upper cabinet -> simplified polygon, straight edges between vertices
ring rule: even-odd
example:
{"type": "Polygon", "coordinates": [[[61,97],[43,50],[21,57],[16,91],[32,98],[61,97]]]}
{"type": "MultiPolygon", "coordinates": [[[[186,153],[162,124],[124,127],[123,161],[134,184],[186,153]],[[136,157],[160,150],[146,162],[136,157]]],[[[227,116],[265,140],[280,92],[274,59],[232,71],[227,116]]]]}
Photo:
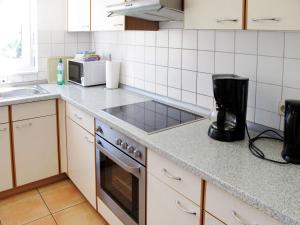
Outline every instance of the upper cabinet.
{"type": "Polygon", "coordinates": [[[184,25],[185,29],[243,29],[244,21],[244,8],[245,4],[244,0],[190,0],[185,0],[185,18],[184,25]]]}
{"type": "Polygon", "coordinates": [[[248,10],[247,15],[247,29],[252,30],[300,30],[300,15],[299,11],[300,7],[300,1],[298,0],[248,0],[247,5],[248,10]]]}
{"type": "Polygon", "coordinates": [[[91,0],[68,0],[67,3],[67,30],[71,32],[74,31],[90,31],[91,29],[91,15],[90,11],[91,7],[91,0]]]}

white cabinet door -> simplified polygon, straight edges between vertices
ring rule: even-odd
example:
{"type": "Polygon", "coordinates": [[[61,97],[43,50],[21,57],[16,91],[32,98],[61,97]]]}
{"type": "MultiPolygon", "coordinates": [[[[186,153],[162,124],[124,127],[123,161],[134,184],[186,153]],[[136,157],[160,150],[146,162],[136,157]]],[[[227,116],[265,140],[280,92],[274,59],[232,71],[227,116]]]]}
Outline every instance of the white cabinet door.
{"type": "Polygon", "coordinates": [[[90,31],[90,6],[91,8],[90,0],[68,0],[67,10],[68,26],[68,31],[90,31]]]}
{"type": "Polygon", "coordinates": [[[124,30],[125,28],[125,16],[110,16],[109,18],[109,12],[108,14],[105,7],[109,4],[115,4],[124,2],[124,0],[117,0],[113,1],[109,0],[91,0],[91,30],[94,31],[109,31],[124,30]]]}
{"type": "Polygon", "coordinates": [[[64,100],[60,99],[58,101],[58,111],[59,125],[60,145],[60,158],[61,172],[63,173],[67,173],[67,155],[66,136],[66,103],[64,100]]]}
{"type": "Polygon", "coordinates": [[[58,152],[56,115],[55,115],[20,121],[13,123],[14,135],[14,142],[15,160],[16,172],[17,186],[23,185],[29,183],[53,176],[58,174],[58,152]]]}
{"type": "Polygon", "coordinates": [[[299,14],[300,6],[300,0],[248,0],[248,8],[247,29],[260,30],[300,30],[300,12],[299,14]]]}
{"type": "Polygon", "coordinates": [[[13,188],[12,174],[12,170],[11,163],[12,163],[11,158],[10,139],[9,124],[0,124],[0,192],[3,191],[13,188]]]}
{"type": "Polygon", "coordinates": [[[67,139],[68,161],[68,174],[70,178],[82,193],[92,205],[96,209],[96,186],[95,163],[95,143],[94,136],[81,127],[70,119],[67,117],[67,139]]]}
{"type": "Polygon", "coordinates": [[[185,18],[184,25],[186,29],[243,29],[243,23],[244,0],[191,0],[185,0],[185,18]]]}
{"type": "Polygon", "coordinates": [[[147,225],[200,225],[200,207],[184,197],[180,194],[164,184],[152,175],[148,173],[147,203],[147,225]]]}

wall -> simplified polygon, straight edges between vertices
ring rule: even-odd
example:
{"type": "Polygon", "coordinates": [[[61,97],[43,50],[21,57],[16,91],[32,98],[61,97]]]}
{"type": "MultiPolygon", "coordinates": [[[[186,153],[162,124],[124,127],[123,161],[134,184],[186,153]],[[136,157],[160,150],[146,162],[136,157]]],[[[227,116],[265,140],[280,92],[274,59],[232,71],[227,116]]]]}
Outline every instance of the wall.
{"type": "Polygon", "coordinates": [[[113,59],[122,61],[121,78],[121,83],[159,95],[211,109],[214,103],[212,89],[211,75],[215,73],[233,73],[251,78],[250,79],[248,107],[248,120],[254,122],[279,129],[283,129],[283,119],[277,114],[279,101],[289,98],[300,99],[300,33],[241,31],[216,31],[172,29],[162,29],[157,32],[130,31],[124,32],[95,32],[93,36],[93,46],[99,54],[106,56],[111,52],[113,59]]]}

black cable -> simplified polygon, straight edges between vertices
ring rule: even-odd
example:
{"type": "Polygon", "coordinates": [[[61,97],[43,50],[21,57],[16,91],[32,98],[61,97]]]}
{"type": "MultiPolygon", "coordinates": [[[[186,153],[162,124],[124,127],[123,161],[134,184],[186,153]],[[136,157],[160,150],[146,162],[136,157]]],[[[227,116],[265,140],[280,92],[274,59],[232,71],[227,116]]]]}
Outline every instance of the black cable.
{"type": "Polygon", "coordinates": [[[266,130],[262,132],[253,138],[251,138],[248,128],[247,124],[246,126],[246,130],[249,140],[249,144],[248,146],[251,153],[256,157],[269,162],[280,164],[289,164],[288,162],[272,160],[273,159],[266,158],[266,157],[263,151],[255,145],[255,141],[262,139],[266,139],[275,140],[282,142],[284,141],[284,137],[277,132],[273,130],[266,130]],[[262,136],[267,133],[272,133],[279,137],[262,136]]]}

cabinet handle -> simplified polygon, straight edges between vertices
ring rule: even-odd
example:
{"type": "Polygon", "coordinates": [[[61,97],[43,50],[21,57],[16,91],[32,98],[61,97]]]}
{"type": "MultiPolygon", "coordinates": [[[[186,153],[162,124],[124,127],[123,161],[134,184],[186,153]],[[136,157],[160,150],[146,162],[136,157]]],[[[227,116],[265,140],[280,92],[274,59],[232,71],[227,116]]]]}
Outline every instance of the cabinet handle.
{"type": "Polygon", "coordinates": [[[74,114],[74,118],[75,117],[80,120],[82,120],[84,118],[78,115],[79,114],[74,114]]]}
{"type": "Polygon", "coordinates": [[[253,18],[252,21],[255,22],[270,21],[278,22],[282,19],[278,18],[274,17],[276,18],[253,18]]]}
{"type": "Polygon", "coordinates": [[[7,130],[7,128],[2,128],[4,129],[0,129],[0,132],[6,132],[7,130]]]}
{"type": "Polygon", "coordinates": [[[93,144],[95,142],[90,140],[88,140],[90,139],[86,136],[85,135],[85,140],[89,143],[93,144]]]}
{"type": "Polygon", "coordinates": [[[193,215],[195,215],[196,217],[197,213],[193,211],[190,211],[184,208],[179,200],[176,200],[175,203],[178,208],[185,213],[193,215]]]}
{"type": "MultiPolygon", "coordinates": [[[[236,211],[232,210],[232,212],[231,213],[233,218],[239,223],[243,225],[250,225],[248,224],[241,219],[238,215],[236,211]]],[[[256,223],[254,224],[252,225],[260,225],[256,223]]]]}
{"type": "Polygon", "coordinates": [[[169,178],[175,180],[180,181],[183,179],[181,177],[177,177],[170,174],[167,169],[163,168],[165,169],[162,170],[165,176],[169,178]]]}
{"type": "Polygon", "coordinates": [[[18,129],[30,127],[32,126],[32,123],[28,123],[28,124],[21,125],[17,125],[16,128],[18,129]]]}
{"type": "Polygon", "coordinates": [[[216,19],[217,24],[218,23],[229,22],[235,22],[235,23],[239,21],[238,19],[216,19]]]}

